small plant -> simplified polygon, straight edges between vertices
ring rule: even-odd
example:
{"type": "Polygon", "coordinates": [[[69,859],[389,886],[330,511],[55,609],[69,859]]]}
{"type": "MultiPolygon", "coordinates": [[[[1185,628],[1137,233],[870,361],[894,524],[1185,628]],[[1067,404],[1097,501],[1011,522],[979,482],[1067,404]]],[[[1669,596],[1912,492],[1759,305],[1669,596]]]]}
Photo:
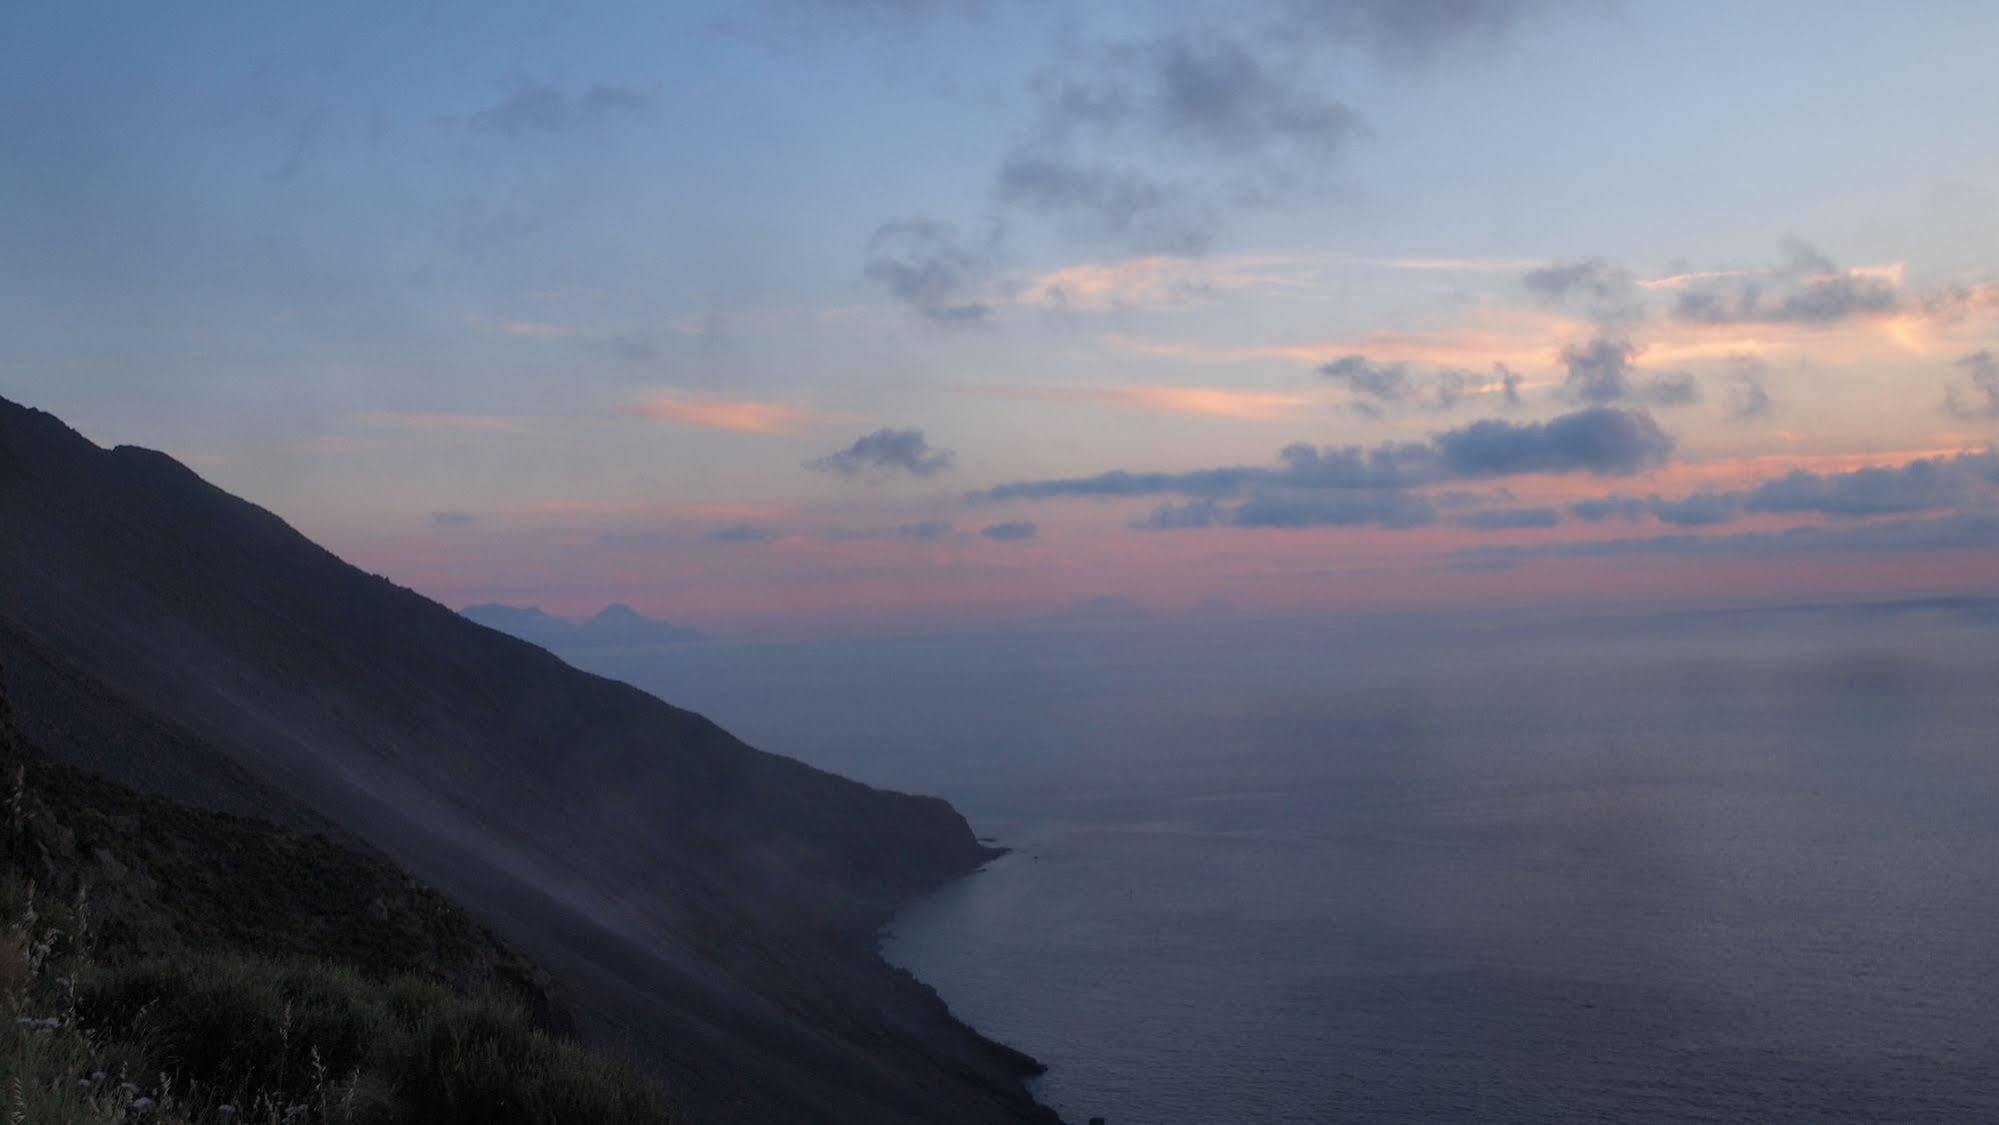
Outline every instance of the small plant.
{"type": "Polygon", "coordinates": [[[1,1003],[0,1072],[10,1075],[5,1092],[7,1122],[145,1122],[154,1125],[255,1121],[267,1125],[382,1125],[393,1122],[479,1121],[496,1125],[560,1122],[618,1125],[672,1121],[678,1117],[659,1088],[630,1068],[539,1032],[518,1005],[500,999],[461,997],[436,984],[409,978],[381,981],[333,964],[223,954],[105,966],[94,963],[74,937],[83,930],[72,906],[54,907],[22,884],[0,892],[11,919],[0,939],[0,972],[9,974],[1,1003]]]}

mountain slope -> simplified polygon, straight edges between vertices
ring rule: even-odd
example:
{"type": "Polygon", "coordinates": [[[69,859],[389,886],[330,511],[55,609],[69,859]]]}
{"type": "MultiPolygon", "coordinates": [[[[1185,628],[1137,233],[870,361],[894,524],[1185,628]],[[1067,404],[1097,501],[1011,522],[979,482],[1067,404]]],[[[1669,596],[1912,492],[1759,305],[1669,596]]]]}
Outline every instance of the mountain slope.
{"type": "Polygon", "coordinates": [[[480,927],[443,896],[381,859],[343,847],[330,839],[140,793],[89,771],[55,762],[15,735],[5,680],[0,677],[0,768],[8,819],[0,845],[0,878],[25,880],[63,903],[87,895],[95,951],[112,959],[167,956],[225,949],[278,957],[313,957],[346,964],[379,976],[411,974],[439,981],[461,992],[492,991],[520,1000],[551,1030],[565,1030],[571,1020],[543,972],[480,927]]]}
{"type": "Polygon", "coordinates": [[[27,732],[51,754],[182,800],[342,832],[385,853],[471,909],[562,980],[586,1039],[622,1042],[685,1093],[696,1120],[899,1122],[1048,1120],[1019,1082],[1032,1064],[954,1022],[932,992],[876,957],[869,936],[898,902],[972,869],[990,855],[946,802],[879,791],[745,746],[705,719],[560,661],[336,559],[269,513],[219,491],[161,453],[99,449],[48,415],[0,401],[0,655],[12,665],[27,732]]]}

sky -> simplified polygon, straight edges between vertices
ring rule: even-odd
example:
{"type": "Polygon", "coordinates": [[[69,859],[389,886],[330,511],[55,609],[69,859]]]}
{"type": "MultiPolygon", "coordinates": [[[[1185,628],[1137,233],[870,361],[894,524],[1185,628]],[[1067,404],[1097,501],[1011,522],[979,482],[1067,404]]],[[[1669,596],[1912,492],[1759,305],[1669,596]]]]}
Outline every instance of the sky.
{"type": "Polygon", "coordinates": [[[1159,613],[1695,601],[1999,590],[1999,82],[1989,63],[1999,15],[1988,3],[1602,3],[1583,0],[1347,0],[1067,5],[1049,0],[769,0],[759,3],[46,4],[12,15],[0,70],[0,395],[54,412],[98,442],[160,447],[359,564],[456,606],[494,600],[580,616],[614,600],[724,634],[1048,619],[1082,598],[1123,596],[1159,613]]]}

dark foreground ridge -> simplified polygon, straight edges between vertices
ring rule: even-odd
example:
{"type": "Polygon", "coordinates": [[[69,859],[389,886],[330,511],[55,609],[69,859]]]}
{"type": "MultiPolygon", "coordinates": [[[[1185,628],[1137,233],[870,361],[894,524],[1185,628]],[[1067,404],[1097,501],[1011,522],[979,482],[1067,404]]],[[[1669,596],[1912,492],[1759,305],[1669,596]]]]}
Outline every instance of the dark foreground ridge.
{"type": "Polygon", "coordinates": [[[131,448],[101,450],[50,416],[0,400],[0,660],[7,662],[25,733],[55,758],[183,802],[333,833],[383,853],[438,888],[553,973],[585,1041],[627,1051],[681,1094],[694,1121],[957,1122],[1053,1121],[1023,1089],[1032,1061],[959,1025],[931,990],[879,959],[871,936],[898,904],[972,870],[992,855],[946,802],[877,790],[744,745],[708,721],[617,682],[595,677],[333,557],[268,512],[219,491],[164,454],[131,448]]]}

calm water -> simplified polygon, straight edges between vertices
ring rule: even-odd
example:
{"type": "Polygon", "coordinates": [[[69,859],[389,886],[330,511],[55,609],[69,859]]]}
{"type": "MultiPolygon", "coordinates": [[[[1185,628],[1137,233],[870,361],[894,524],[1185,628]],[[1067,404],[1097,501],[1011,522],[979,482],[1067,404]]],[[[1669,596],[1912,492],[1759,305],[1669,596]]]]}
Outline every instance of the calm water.
{"type": "Polygon", "coordinates": [[[1999,614],[1946,608],[1549,621],[1149,624],[997,636],[603,652],[577,659],[707,713],[754,743],[880,784],[941,793],[1016,853],[900,916],[887,949],[976,1025],[1051,1064],[1039,1094],[1068,1117],[1117,1123],[1397,1121],[1999,1121],[1999,614]]]}

